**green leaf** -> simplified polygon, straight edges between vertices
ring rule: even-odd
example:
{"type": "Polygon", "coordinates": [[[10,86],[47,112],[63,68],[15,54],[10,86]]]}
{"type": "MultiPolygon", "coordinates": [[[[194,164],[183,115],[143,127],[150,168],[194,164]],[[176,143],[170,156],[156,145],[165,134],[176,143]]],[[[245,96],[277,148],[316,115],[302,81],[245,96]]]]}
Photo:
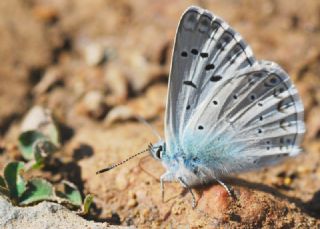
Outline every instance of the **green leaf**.
{"type": "Polygon", "coordinates": [[[3,177],[1,175],[0,177],[0,187],[2,187],[6,188],[6,186],[7,186],[3,177]]]}
{"type": "Polygon", "coordinates": [[[43,164],[44,158],[48,157],[51,154],[57,150],[57,149],[53,143],[48,140],[44,139],[40,139],[36,141],[33,148],[34,156],[35,159],[38,164],[43,164]]]}
{"type": "Polygon", "coordinates": [[[82,198],[80,192],[76,186],[72,183],[67,181],[63,181],[64,188],[64,192],[63,193],[59,193],[61,197],[66,199],[72,203],[72,204],[78,206],[79,208],[82,204],[82,198]]]}
{"type": "Polygon", "coordinates": [[[42,162],[32,161],[32,163],[30,167],[27,169],[34,169],[35,170],[40,169],[44,167],[44,162],[40,161],[42,162]]]}
{"type": "Polygon", "coordinates": [[[19,147],[23,157],[27,160],[31,160],[34,159],[34,143],[39,140],[42,139],[46,139],[45,135],[37,131],[31,130],[29,131],[27,131],[20,134],[19,139],[19,147]]]}
{"type": "Polygon", "coordinates": [[[55,146],[58,147],[60,146],[60,138],[58,129],[53,121],[52,122],[50,126],[48,125],[46,134],[47,134],[48,137],[55,146]]]}
{"type": "Polygon", "coordinates": [[[10,197],[16,200],[18,200],[21,195],[23,194],[26,189],[26,183],[23,178],[20,174],[23,172],[24,168],[24,163],[22,162],[9,162],[11,163],[7,164],[4,170],[4,174],[5,180],[8,186],[10,194],[10,197]]]}
{"type": "Polygon", "coordinates": [[[21,196],[20,201],[20,205],[27,205],[41,201],[48,200],[54,200],[55,198],[54,188],[53,188],[52,184],[45,180],[40,178],[33,178],[35,179],[31,179],[28,183],[26,192],[21,196]]]}
{"type": "Polygon", "coordinates": [[[23,132],[30,131],[37,131],[41,133],[49,139],[56,147],[60,146],[59,132],[53,119],[51,111],[41,106],[34,106],[29,110],[24,119],[21,125],[21,130],[22,128],[23,132]]]}
{"type": "Polygon", "coordinates": [[[93,195],[91,194],[90,194],[86,195],[86,196],[83,203],[81,212],[78,214],[82,215],[86,215],[89,211],[91,205],[93,201],[93,195]]]}

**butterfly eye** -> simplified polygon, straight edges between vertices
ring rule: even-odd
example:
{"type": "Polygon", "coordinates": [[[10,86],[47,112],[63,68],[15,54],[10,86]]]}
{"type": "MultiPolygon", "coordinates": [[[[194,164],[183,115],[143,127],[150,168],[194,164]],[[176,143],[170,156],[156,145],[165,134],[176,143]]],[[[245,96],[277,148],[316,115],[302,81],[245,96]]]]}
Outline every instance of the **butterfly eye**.
{"type": "Polygon", "coordinates": [[[161,156],[162,146],[159,146],[156,152],[156,157],[160,159],[161,159],[162,155],[161,156]]]}

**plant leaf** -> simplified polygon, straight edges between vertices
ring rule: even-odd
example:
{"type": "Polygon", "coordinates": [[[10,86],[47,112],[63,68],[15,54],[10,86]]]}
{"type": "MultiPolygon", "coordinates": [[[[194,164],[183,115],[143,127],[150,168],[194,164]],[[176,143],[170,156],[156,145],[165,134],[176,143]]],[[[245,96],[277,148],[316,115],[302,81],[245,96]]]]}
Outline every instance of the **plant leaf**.
{"type": "Polygon", "coordinates": [[[42,163],[43,165],[44,158],[48,157],[51,154],[56,151],[57,148],[55,146],[52,142],[46,139],[38,139],[33,146],[34,157],[37,163],[41,165],[42,163]]]}
{"type": "Polygon", "coordinates": [[[47,137],[56,147],[60,146],[59,132],[53,119],[51,110],[47,109],[41,106],[34,106],[29,110],[24,119],[21,125],[21,128],[23,132],[32,130],[33,131],[37,131],[41,133],[47,137]]]}
{"type": "Polygon", "coordinates": [[[23,178],[20,174],[24,169],[24,163],[22,162],[9,162],[11,163],[7,164],[4,170],[4,174],[5,180],[8,186],[10,194],[10,197],[16,200],[18,200],[21,195],[23,194],[26,189],[26,183],[23,178]]]}
{"type": "Polygon", "coordinates": [[[33,130],[29,130],[20,134],[19,139],[19,147],[23,157],[27,160],[31,160],[34,159],[34,153],[33,149],[34,145],[35,142],[41,139],[45,139],[46,137],[41,133],[37,131],[33,130]]]}
{"type": "Polygon", "coordinates": [[[55,198],[54,188],[53,188],[52,184],[45,180],[40,178],[33,178],[28,182],[27,189],[21,197],[20,200],[20,205],[27,205],[41,201],[46,200],[54,200],[55,198]]]}
{"type": "Polygon", "coordinates": [[[0,187],[2,187],[6,188],[7,186],[3,177],[1,175],[0,178],[0,187]]]}
{"type": "Polygon", "coordinates": [[[91,205],[93,201],[93,197],[94,198],[92,194],[87,194],[89,195],[86,195],[85,199],[84,199],[82,207],[81,212],[78,213],[81,215],[86,215],[89,211],[91,205]]]}
{"type": "Polygon", "coordinates": [[[58,147],[60,146],[60,138],[58,129],[53,121],[52,122],[50,126],[48,126],[47,131],[46,133],[48,137],[55,146],[58,147]]]}
{"type": "Polygon", "coordinates": [[[80,192],[76,186],[72,183],[68,181],[63,181],[64,188],[64,192],[59,194],[61,197],[66,199],[72,203],[72,204],[78,206],[79,208],[82,204],[82,198],[80,192]]]}

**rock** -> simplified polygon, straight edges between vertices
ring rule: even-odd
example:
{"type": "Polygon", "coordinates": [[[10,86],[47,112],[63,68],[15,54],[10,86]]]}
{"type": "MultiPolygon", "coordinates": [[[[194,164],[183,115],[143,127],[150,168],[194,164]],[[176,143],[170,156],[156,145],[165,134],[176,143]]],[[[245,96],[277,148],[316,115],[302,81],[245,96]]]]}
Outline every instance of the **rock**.
{"type": "Polygon", "coordinates": [[[33,106],[35,107],[31,108],[25,116],[23,121],[21,124],[21,132],[29,131],[30,130],[39,130],[40,128],[48,123],[54,122],[53,121],[51,115],[51,111],[40,106],[33,106]]]}
{"type": "Polygon", "coordinates": [[[63,79],[63,76],[61,70],[53,67],[46,70],[46,71],[40,82],[33,88],[33,92],[37,95],[38,95],[42,94],[46,92],[54,85],[63,79]]]}
{"type": "Polygon", "coordinates": [[[107,116],[105,120],[106,125],[110,125],[115,122],[120,121],[128,120],[129,119],[134,117],[134,114],[131,108],[127,106],[118,106],[112,109],[111,109],[107,116]]]}
{"type": "Polygon", "coordinates": [[[74,213],[63,206],[55,203],[46,202],[42,202],[34,206],[30,207],[14,207],[8,202],[0,196],[0,227],[5,229],[8,228],[22,228],[26,229],[49,228],[66,228],[64,229],[83,228],[101,229],[110,228],[134,228],[132,227],[112,226],[107,223],[97,223],[92,221],[88,221],[82,218],[74,213]]]}
{"type": "Polygon", "coordinates": [[[147,90],[146,95],[132,100],[128,101],[125,105],[117,106],[110,110],[110,111],[106,117],[105,120],[106,125],[109,125],[115,122],[120,121],[124,121],[132,118],[141,117],[147,119],[153,118],[160,114],[160,112],[164,110],[166,101],[167,86],[161,85],[154,85],[147,90]]]}
{"type": "Polygon", "coordinates": [[[106,102],[109,106],[113,106],[122,104],[126,101],[128,94],[128,83],[124,73],[121,69],[121,67],[122,66],[111,63],[110,62],[106,68],[105,75],[104,79],[108,89],[110,90],[110,94],[106,98],[106,102]]]}
{"type": "Polygon", "coordinates": [[[227,215],[228,209],[232,200],[227,191],[220,185],[216,185],[204,191],[198,203],[198,209],[204,212],[209,215],[213,215],[217,218],[223,218],[226,213],[227,215]]]}
{"type": "Polygon", "coordinates": [[[83,51],[84,56],[86,63],[90,66],[95,66],[99,64],[104,60],[105,54],[105,50],[103,46],[98,43],[91,43],[87,45],[86,45],[83,51]]]}
{"type": "Polygon", "coordinates": [[[127,205],[129,208],[133,208],[137,206],[138,204],[137,200],[135,199],[129,199],[127,205]]]}
{"type": "Polygon", "coordinates": [[[153,81],[158,79],[161,78],[164,73],[164,69],[160,66],[157,64],[148,61],[146,57],[141,53],[138,51],[132,50],[131,52],[127,52],[123,58],[124,58],[123,62],[128,65],[127,74],[128,79],[132,88],[134,92],[139,92],[142,90],[149,84],[153,81]]]}
{"type": "Polygon", "coordinates": [[[87,92],[84,96],[84,97],[78,106],[78,110],[80,114],[85,114],[95,119],[99,119],[104,117],[106,113],[107,109],[107,107],[105,103],[104,102],[104,96],[101,91],[95,90],[94,90],[87,92]]]}
{"type": "Polygon", "coordinates": [[[137,206],[138,204],[137,197],[135,193],[131,191],[129,191],[128,196],[128,200],[127,205],[129,208],[133,208],[137,206]]]}
{"type": "Polygon", "coordinates": [[[127,170],[124,170],[120,171],[117,175],[115,179],[115,184],[117,188],[117,189],[122,190],[126,189],[127,188],[129,184],[129,180],[127,179],[128,177],[128,172],[127,170]]]}

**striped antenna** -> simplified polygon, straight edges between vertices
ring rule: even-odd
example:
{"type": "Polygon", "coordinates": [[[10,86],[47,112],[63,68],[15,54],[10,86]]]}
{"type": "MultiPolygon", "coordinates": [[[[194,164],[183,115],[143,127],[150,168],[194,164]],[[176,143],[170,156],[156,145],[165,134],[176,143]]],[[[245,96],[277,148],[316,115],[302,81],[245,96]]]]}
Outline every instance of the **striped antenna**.
{"type": "Polygon", "coordinates": [[[107,167],[96,172],[96,174],[100,174],[101,173],[106,172],[116,167],[117,167],[122,164],[125,163],[130,160],[137,156],[146,152],[150,150],[150,147],[152,147],[151,143],[148,148],[138,153],[133,155],[126,159],[120,162],[107,167]]]}

